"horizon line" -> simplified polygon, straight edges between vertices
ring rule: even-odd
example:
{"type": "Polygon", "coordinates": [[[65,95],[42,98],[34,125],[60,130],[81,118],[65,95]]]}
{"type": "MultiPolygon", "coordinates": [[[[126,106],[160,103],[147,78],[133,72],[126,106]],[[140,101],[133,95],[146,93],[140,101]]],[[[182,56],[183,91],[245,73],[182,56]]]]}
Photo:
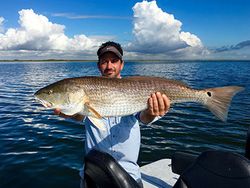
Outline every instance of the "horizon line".
{"type": "MultiPolygon", "coordinates": [[[[180,61],[184,62],[189,61],[207,61],[205,62],[212,61],[239,61],[250,62],[250,59],[146,59],[148,60],[142,59],[122,59],[126,62],[127,61],[138,61],[143,62],[156,61],[160,61],[175,62],[180,61]]],[[[36,62],[45,61],[58,62],[65,61],[72,62],[76,61],[77,62],[96,62],[99,60],[95,59],[3,59],[1,60],[0,58],[0,62],[22,62],[26,61],[31,62],[36,62]]]]}

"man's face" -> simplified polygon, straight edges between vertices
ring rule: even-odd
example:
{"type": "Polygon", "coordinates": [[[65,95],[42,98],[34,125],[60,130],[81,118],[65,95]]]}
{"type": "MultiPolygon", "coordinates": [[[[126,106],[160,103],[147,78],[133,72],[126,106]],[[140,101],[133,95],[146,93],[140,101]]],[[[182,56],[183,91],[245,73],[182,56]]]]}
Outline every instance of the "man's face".
{"type": "Polygon", "coordinates": [[[108,52],[104,54],[103,54],[100,59],[98,65],[98,67],[102,75],[103,76],[113,78],[121,78],[121,77],[120,73],[123,68],[124,63],[113,53],[112,52],[108,52]]]}

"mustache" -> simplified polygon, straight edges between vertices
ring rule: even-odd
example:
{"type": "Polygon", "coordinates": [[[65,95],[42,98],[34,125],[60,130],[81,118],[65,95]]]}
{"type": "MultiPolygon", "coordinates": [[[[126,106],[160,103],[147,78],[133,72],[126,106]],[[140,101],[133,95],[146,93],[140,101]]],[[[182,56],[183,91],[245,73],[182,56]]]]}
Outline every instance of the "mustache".
{"type": "Polygon", "coordinates": [[[113,68],[109,69],[105,69],[104,72],[115,71],[115,69],[111,69],[113,68]]]}

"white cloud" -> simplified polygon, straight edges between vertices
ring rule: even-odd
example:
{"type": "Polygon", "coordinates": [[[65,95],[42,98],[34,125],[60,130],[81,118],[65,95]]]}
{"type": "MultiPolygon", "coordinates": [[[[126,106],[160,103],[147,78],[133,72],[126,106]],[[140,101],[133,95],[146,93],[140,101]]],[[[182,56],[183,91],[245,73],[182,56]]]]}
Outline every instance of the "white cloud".
{"type": "Polygon", "coordinates": [[[214,53],[211,53],[210,58],[213,59],[234,59],[249,60],[250,58],[250,41],[248,40],[249,41],[244,41],[235,45],[233,45],[226,47],[224,46],[220,48],[211,50],[214,53]]]}
{"type": "Polygon", "coordinates": [[[204,48],[200,39],[196,35],[186,32],[181,31],[182,24],[179,20],[175,19],[173,15],[165,12],[157,6],[156,1],[146,2],[148,1],[144,1],[136,4],[133,8],[134,14],[134,28],[133,26],[134,41],[133,41],[127,45],[127,50],[141,53],[158,54],[162,54],[166,56],[172,57],[182,56],[186,57],[190,53],[194,53],[191,55],[199,55],[204,53],[204,48]]]}
{"type": "MultiPolygon", "coordinates": [[[[35,52],[32,51],[38,51],[34,54],[36,54],[40,51],[41,53],[48,52],[61,54],[61,51],[64,51],[73,53],[77,53],[81,51],[83,55],[84,53],[88,54],[95,51],[102,41],[98,37],[97,39],[88,37],[82,34],[80,35],[76,35],[72,38],[67,37],[64,33],[65,26],[58,24],[50,22],[47,17],[37,14],[31,9],[24,9],[19,12],[19,19],[18,23],[20,24],[20,28],[10,28],[4,33],[0,34],[0,50],[17,51],[17,50],[30,51],[31,54],[35,52]]],[[[0,26],[3,21],[3,17],[0,21],[0,26]]]]}
{"type": "MultiPolygon", "coordinates": [[[[182,30],[182,22],[174,17],[174,15],[165,12],[157,6],[156,1],[147,2],[143,1],[134,5],[133,9],[134,13],[133,22],[133,37],[126,45],[124,41],[117,41],[123,44],[124,49],[125,59],[214,59],[221,59],[225,58],[232,59],[236,58],[241,59],[250,59],[249,50],[249,41],[244,41],[236,45],[229,47],[224,47],[208,51],[203,45],[199,37],[190,32],[182,30]]],[[[88,36],[81,34],[70,37],[66,36],[65,31],[65,26],[57,23],[52,23],[46,16],[37,14],[31,9],[24,9],[19,12],[18,28],[8,28],[4,27],[5,19],[0,16],[0,59],[96,59],[96,50],[101,43],[110,40],[116,40],[117,36],[113,35],[99,36],[88,36]]],[[[69,19],[81,19],[86,17],[72,17],[69,19]]],[[[60,16],[68,16],[66,15],[57,15],[60,16]]]]}

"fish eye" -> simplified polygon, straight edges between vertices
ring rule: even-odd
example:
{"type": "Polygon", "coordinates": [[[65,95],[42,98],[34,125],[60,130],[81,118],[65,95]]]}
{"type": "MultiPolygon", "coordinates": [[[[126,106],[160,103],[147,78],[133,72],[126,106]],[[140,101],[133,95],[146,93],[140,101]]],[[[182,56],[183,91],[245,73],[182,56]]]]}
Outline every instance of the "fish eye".
{"type": "Polygon", "coordinates": [[[53,90],[49,90],[48,92],[48,96],[49,95],[53,93],[53,90]]]}

